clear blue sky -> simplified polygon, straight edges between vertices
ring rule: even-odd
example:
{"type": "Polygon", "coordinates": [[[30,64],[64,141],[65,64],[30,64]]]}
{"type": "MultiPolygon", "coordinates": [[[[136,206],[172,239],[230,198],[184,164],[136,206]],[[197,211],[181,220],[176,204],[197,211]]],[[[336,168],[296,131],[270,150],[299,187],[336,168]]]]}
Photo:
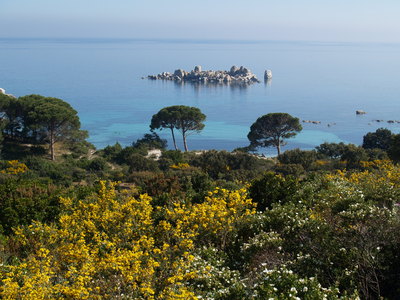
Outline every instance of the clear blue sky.
{"type": "Polygon", "coordinates": [[[359,41],[400,42],[400,0],[232,0],[228,1],[222,0],[110,0],[0,0],[0,37],[84,37],[143,38],[168,38],[266,40],[302,40],[325,41],[359,41]]]}

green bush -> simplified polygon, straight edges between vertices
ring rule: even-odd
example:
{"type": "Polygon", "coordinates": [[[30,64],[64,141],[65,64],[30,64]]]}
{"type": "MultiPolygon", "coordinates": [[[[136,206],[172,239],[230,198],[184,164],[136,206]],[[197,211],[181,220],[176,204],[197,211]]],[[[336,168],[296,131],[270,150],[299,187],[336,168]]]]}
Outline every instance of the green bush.
{"type": "Polygon", "coordinates": [[[261,178],[253,181],[249,189],[250,198],[257,203],[257,210],[263,211],[268,208],[269,210],[274,203],[284,203],[288,202],[293,201],[299,188],[298,180],[291,176],[286,176],[278,175],[272,172],[268,172],[261,178]]]}
{"type": "Polygon", "coordinates": [[[104,158],[100,157],[96,157],[90,161],[87,167],[88,172],[89,171],[98,172],[102,172],[107,170],[108,168],[107,162],[104,158]]]}
{"type": "Polygon", "coordinates": [[[34,220],[45,222],[50,222],[55,220],[59,212],[59,207],[58,200],[61,189],[50,183],[46,184],[33,180],[27,180],[16,177],[4,176],[0,178],[0,202],[0,225],[3,229],[5,234],[10,234],[13,227],[30,224],[34,220]]]}
{"type": "MultiPolygon", "coordinates": [[[[270,169],[273,163],[268,160],[261,159],[249,154],[240,152],[230,153],[226,151],[220,151],[210,150],[212,151],[207,151],[199,155],[192,155],[189,160],[189,165],[201,168],[204,172],[208,173],[211,178],[216,179],[223,178],[236,170],[244,171],[244,170],[259,174],[270,169]]],[[[246,178],[249,180],[252,178],[246,178]]]]}
{"type": "Polygon", "coordinates": [[[333,159],[340,159],[343,154],[347,146],[342,142],[340,143],[324,143],[316,147],[316,149],[317,153],[325,157],[333,159]]]}
{"type": "Polygon", "coordinates": [[[383,128],[379,128],[374,132],[370,132],[366,134],[363,138],[363,142],[362,147],[365,149],[380,149],[384,151],[388,150],[391,144],[393,134],[389,129],[383,128]]]}
{"type": "Polygon", "coordinates": [[[284,164],[295,164],[300,165],[306,170],[308,170],[317,159],[317,155],[315,151],[309,151],[301,150],[297,148],[298,149],[288,150],[286,151],[282,154],[278,156],[279,163],[280,162],[284,164]]]}
{"type": "Polygon", "coordinates": [[[290,175],[295,176],[293,177],[298,177],[306,172],[301,164],[277,164],[273,169],[277,174],[281,174],[285,176],[290,175]]]}
{"type": "Polygon", "coordinates": [[[137,153],[131,153],[127,158],[126,156],[125,161],[128,166],[129,166],[129,170],[130,172],[139,171],[149,171],[154,172],[159,170],[157,162],[151,159],[149,159],[137,153]]]}

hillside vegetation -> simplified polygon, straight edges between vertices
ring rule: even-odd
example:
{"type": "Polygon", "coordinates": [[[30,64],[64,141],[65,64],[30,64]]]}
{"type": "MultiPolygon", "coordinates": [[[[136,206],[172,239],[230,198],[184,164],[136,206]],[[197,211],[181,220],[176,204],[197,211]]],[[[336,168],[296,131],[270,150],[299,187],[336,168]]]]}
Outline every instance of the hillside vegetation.
{"type": "MultiPolygon", "coordinates": [[[[85,133],[80,130],[72,108],[65,106],[75,125],[61,126],[54,143],[50,141],[49,129],[31,115],[26,121],[20,116],[12,122],[20,127],[12,127],[3,102],[2,159],[0,163],[0,297],[4,299],[357,299],[397,299],[400,292],[399,274],[400,266],[400,219],[399,210],[400,194],[399,137],[386,129],[380,129],[365,136],[363,146],[324,143],[311,151],[296,149],[287,151],[272,159],[248,153],[252,147],[230,152],[224,151],[184,152],[166,149],[166,142],[152,131],[127,147],[116,144],[97,151],[85,139],[85,133]],[[152,149],[161,149],[161,156],[157,158],[147,155],[152,149]]],[[[36,96],[33,101],[49,101],[36,96]]]]}

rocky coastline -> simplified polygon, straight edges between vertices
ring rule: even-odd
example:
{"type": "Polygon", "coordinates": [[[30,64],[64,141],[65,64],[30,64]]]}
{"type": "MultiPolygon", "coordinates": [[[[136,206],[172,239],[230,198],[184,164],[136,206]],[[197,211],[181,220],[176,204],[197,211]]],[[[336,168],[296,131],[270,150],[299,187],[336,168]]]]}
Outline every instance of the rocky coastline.
{"type": "Polygon", "coordinates": [[[6,89],[0,88],[0,94],[3,94],[10,97],[17,98],[15,96],[11,94],[7,94],[5,90],[6,89]]]}
{"type": "Polygon", "coordinates": [[[209,84],[207,83],[218,84],[234,84],[247,85],[260,82],[255,75],[249,69],[242,66],[240,67],[232,66],[229,71],[221,70],[215,71],[211,70],[207,70],[203,71],[201,66],[197,66],[191,71],[186,71],[182,69],[178,69],[173,72],[175,73],[165,72],[155,75],[149,75],[147,78],[151,80],[169,80],[179,82],[187,82],[209,84]]]}

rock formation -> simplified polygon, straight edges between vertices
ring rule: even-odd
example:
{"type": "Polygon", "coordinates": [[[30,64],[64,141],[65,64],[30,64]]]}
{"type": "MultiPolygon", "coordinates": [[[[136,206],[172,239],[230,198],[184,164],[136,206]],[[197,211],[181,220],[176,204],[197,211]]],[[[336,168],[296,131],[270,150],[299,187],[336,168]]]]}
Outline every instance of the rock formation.
{"type": "Polygon", "coordinates": [[[264,80],[266,81],[272,78],[272,71],[270,70],[265,70],[264,75],[264,80]]]}
{"type": "Polygon", "coordinates": [[[367,113],[366,112],[362,110],[356,110],[356,114],[358,115],[362,115],[367,113]]]}
{"type": "MultiPolygon", "coordinates": [[[[386,122],[390,124],[399,123],[400,123],[400,120],[387,120],[386,122]]],[[[384,122],[385,122],[385,120],[377,119],[375,120],[371,120],[374,122],[379,122],[377,123],[384,122]]]]}
{"type": "Polygon", "coordinates": [[[321,121],[306,120],[302,120],[303,123],[320,124],[321,124],[321,121]]]}
{"type": "Polygon", "coordinates": [[[180,69],[175,70],[173,74],[169,72],[164,72],[157,75],[149,75],[147,79],[158,80],[168,80],[197,83],[203,83],[226,84],[247,84],[258,83],[260,82],[255,75],[248,69],[242,66],[240,67],[232,66],[229,71],[218,71],[208,70],[202,71],[202,66],[196,66],[192,71],[188,72],[184,70],[180,69]]]}
{"type": "Polygon", "coordinates": [[[10,97],[17,98],[15,96],[11,94],[7,94],[5,91],[5,89],[1,88],[0,89],[0,94],[3,94],[10,97]]]}

